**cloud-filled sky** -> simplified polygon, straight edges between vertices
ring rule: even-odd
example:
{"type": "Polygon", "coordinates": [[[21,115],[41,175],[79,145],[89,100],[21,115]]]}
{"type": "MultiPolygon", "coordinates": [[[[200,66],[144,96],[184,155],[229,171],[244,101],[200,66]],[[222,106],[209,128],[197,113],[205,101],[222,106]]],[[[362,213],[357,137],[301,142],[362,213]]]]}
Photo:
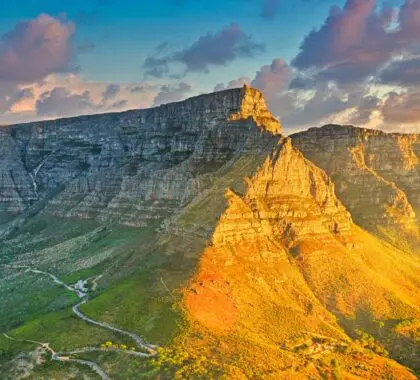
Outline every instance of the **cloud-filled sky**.
{"type": "Polygon", "coordinates": [[[420,0],[246,0],[156,0],[152,2],[133,0],[19,0],[0,4],[0,124],[4,124],[156,106],[198,94],[242,86],[245,82],[262,90],[274,115],[280,118],[287,133],[297,130],[333,122],[404,132],[420,132],[420,0]]]}

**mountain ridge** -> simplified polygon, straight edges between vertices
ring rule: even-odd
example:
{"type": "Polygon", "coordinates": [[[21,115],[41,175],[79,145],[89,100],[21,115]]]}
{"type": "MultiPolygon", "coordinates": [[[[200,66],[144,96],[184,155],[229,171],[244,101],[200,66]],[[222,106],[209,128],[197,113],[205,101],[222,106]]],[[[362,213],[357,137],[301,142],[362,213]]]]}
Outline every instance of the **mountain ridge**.
{"type": "Polygon", "coordinates": [[[173,208],[171,197],[182,191],[179,187],[189,183],[181,199],[190,200],[198,190],[194,188],[195,177],[200,174],[199,166],[217,169],[250,137],[256,138],[262,121],[267,126],[266,133],[276,135],[280,130],[280,124],[268,111],[261,92],[246,87],[201,96],[151,109],[34,123],[3,128],[0,132],[1,171],[0,192],[3,196],[0,206],[0,223],[18,213],[39,199],[47,198],[46,210],[53,215],[87,217],[96,217],[104,219],[126,218],[121,223],[136,226],[149,222],[141,220],[140,210],[131,210],[132,215],[121,215],[118,210],[126,207],[126,199],[135,203],[134,197],[145,200],[139,208],[146,207],[153,219],[153,212],[147,203],[155,198],[165,203],[164,207],[173,208]],[[184,166],[184,181],[167,180],[173,188],[162,189],[153,174],[160,170],[160,176],[177,176],[173,171],[179,164],[184,166]],[[147,167],[142,168],[137,165],[141,159],[147,167]],[[140,181],[142,185],[135,190],[134,185],[140,181]],[[53,193],[54,199],[49,201],[49,193],[53,193]]]}
{"type": "Polygon", "coordinates": [[[291,137],[296,147],[302,151],[306,157],[325,170],[335,183],[338,196],[350,211],[358,224],[383,237],[397,242],[399,233],[403,235],[403,240],[414,240],[412,244],[414,248],[419,245],[418,216],[420,212],[419,184],[420,180],[420,135],[412,134],[391,134],[380,131],[353,127],[342,127],[335,125],[327,125],[322,128],[310,130],[292,135],[291,137]]]}
{"type": "MultiPolygon", "coordinates": [[[[12,268],[32,267],[69,281],[95,281],[95,290],[81,309],[84,315],[147,338],[149,343],[161,345],[156,358],[138,362],[123,355],[116,358],[99,352],[94,361],[118,378],[132,370],[169,378],[226,377],[235,379],[254,378],[416,378],[412,371],[419,371],[416,320],[420,318],[420,257],[415,252],[417,225],[414,197],[420,182],[413,153],[417,157],[415,142],[375,132],[332,126],[283,137],[280,123],[270,114],[261,92],[245,86],[145,111],[59,120],[55,129],[48,122],[0,130],[0,222],[4,232],[0,249],[1,271],[0,288],[5,289],[6,308],[0,311],[0,324],[12,337],[48,342],[57,350],[69,351],[93,345],[101,352],[105,341],[122,338],[97,331],[67,316],[72,303],[43,281],[25,281],[25,273],[12,268]],[[36,301],[34,306],[25,295],[27,291],[36,301]],[[45,329],[46,320],[54,321],[45,329]]],[[[0,346],[17,361],[24,347],[0,340],[0,346]]],[[[51,374],[46,364],[34,368],[51,374]]]]}

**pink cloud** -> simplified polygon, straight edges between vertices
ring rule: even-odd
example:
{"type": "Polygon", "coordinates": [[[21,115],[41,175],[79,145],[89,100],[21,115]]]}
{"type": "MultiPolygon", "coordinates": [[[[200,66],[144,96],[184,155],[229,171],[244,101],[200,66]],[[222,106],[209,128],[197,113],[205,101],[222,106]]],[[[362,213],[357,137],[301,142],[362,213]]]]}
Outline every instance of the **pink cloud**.
{"type": "Polygon", "coordinates": [[[291,64],[299,70],[318,70],[318,79],[334,80],[338,83],[355,83],[375,75],[379,69],[395,55],[411,49],[414,42],[418,39],[420,30],[420,2],[416,0],[406,0],[399,12],[395,9],[385,5],[377,11],[377,0],[347,0],[342,9],[336,6],[332,7],[329,15],[322,27],[309,33],[300,46],[300,51],[291,64]],[[398,24],[396,28],[391,28],[394,22],[398,24]]]}
{"type": "Polygon", "coordinates": [[[395,92],[389,93],[382,107],[382,114],[386,123],[395,124],[406,124],[419,123],[420,117],[420,91],[408,91],[399,94],[395,92]]]}
{"type": "Polygon", "coordinates": [[[73,48],[71,39],[75,29],[74,24],[70,22],[64,22],[54,18],[46,14],[42,14],[35,19],[20,22],[9,32],[2,37],[0,44],[0,80],[18,83],[28,83],[40,80],[52,73],[59,73],[70,72],[72,69],[71,65],[73,57],[73,48]]]}
{"type": "Polygon", "coordinates": [[[252,82],[252,86],[257,88],[263,91],[265,95],[269,98],[273,96],[277,93],[287,88],[292,80],[292,71],[288,64],[284,60],[280,58],[275,58],[270,65],[262,66],[256,74],[255,78],[252,82]]]}
{"type": "Polygon", "coordinates": [[[185,99],[192,91],[192,87],[189,83],[182,82],[176,85],[165,85],[161,87],[159,93],[155,96],[154,101],[154,106],[159,106],[159,105],[168,103],[175,102],[185,99]]]}

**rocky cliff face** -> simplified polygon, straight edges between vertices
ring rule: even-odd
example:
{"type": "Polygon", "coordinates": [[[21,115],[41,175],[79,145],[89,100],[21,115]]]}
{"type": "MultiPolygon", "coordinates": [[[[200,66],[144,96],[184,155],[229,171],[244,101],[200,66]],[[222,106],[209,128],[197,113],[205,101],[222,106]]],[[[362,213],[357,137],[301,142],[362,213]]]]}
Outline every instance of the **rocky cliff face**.
{"type": "Polygon", "coordinates": [[[343,319],[356,320],[360,314],[367,314],[374,319],[395,320],[420,316],[420,297],[418,275],[419,262],[388,246],[358,228],[343,205],[336,197],[333,183],[324,171],[309,161],[294,147],[290,139],[282,139],[252,177],[246,179],[247,186],[242,195],[229,189],[226,193],[228,207],[219,219],[210,244],[203,252],[197,272],[184,291],[184,304],[191,327],[182,342],[193,356],[199,346],[201,355],[207,355],[207,360],[226,363],[225,371],[236,368],[238,373],[228,373],[227,377],[236,378],[247,377],[266,378],[330,378],[326,374],[333,371],[329,363],[330,354],[339,362],[343,378],[414,378],[409,372],[386,359],[363,351],[359,346],[353,345],[333,314],[343,319]],[[361,362],[366,371],[358,370],[361,362]]]}
{"type": "Polygon", "coordinates": [[[259,91],[245,87],[196,97],[182,102],[164,105],[157,108],[102,115],[88,116],[5,127],[0,130],[0,224],[43,200],[43,213],[67,217],[94,218],[104,221],[111,221],[133,226],[144,226],[166,217],[187,204],[209,184],[209,176],[232,159],[238,152],[259,151],[265,149],[264,141],[275,141],[281,129],[280,124],[269,112],[259,91]],[[261,144],[250,144],[251,139],[260,139],[261,144]]]}
{"type": "Polygon", "coordinates": [[[292,246],[304,238],[334,234],[339,235],[349,233],[351,226],[351,219],[349,214],[335,196],[334,185],[328,176],[320,169],[305,159],[299,151],[292,146],[291,140],[285,139],[281,144],[264,163],[252,179],[247,179],[247,190],[245,196],[241,198],[233,192],[229,190],[227,194],[229,205],[227,212],[223,215],[213,238],[215,244],[224,244],[237,242],[245,239],[278,236],[286,246],[292,246]]]}
{"type": "Polygon", "coordinates": [[[349,210],[356,222],[371,231],[396,235],[402,231],[418,240],[418,226],[420,211],[420,139],[419,135],[388,134],[380,131],[370,130],[348,126],[329,125],[321,128],[315,128],[291,136],[294,145],[304,153],[307,158],[325,170],[335,183],[337,194],[349,210]]]}

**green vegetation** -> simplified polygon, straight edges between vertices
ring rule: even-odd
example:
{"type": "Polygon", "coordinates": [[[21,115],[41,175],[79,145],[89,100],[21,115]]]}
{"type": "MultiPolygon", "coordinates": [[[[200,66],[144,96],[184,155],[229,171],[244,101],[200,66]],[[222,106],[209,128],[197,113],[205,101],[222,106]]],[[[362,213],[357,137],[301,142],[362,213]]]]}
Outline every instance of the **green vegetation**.
{"type": "MultiPolygon", "coordinates": [[[[166,344],[175,336],[182,319],[174,304],[177,294],[168,292],[162,282],[171,289],[175,289],[189,277],[195,261],[187,260],[180,254],[166,256],[157,245],[155,226],[143,229],[125,227],[116,225],[98,226],[96,222],[56,218],[49,220],[42,216],[37,216],[22,226],[21,230],[1,247],[1,264],[24,265],[54,273],[68,285],[83,279],[94,279],[100,275],[98,285],[91,295],[91,300],[80,309],[90,317],[136,333],[153,343],[166,344]]],[[[107,340],[120,347],[132,347],[134,342],[128,337],[87,323],[77,317],[70,308],[79,301],[77,296],[54,282],[47,276],[41,274],[25,273],[25,268],[1,267],[0,271],[4,274],[0,278],[0,299],[5,307],[0,310],[0,329],[16,339],[26,339],[49,343],[55,351],[64,351],[87,347],[99,347],[107,340]]],[[[9,340],[0,334],[0,373],[11,373],[11,364],[18,353],[36,350],[36,344],[9,340]]],[[[48,362],[36,367],[35,376],[50,378],[70,370],[77,374],[85,374],[94,379],[88,367],[67,363],[48,362]]],[[[124,358],[126,372],[141,373],[153,370],[145,359],[129,356],[124,358]]],[[[94,361],[101,364],[104,353],[90,353],[94,361]]],[[[116,365],[112,354],[102,365],[106,367],[116,365]]]]}

